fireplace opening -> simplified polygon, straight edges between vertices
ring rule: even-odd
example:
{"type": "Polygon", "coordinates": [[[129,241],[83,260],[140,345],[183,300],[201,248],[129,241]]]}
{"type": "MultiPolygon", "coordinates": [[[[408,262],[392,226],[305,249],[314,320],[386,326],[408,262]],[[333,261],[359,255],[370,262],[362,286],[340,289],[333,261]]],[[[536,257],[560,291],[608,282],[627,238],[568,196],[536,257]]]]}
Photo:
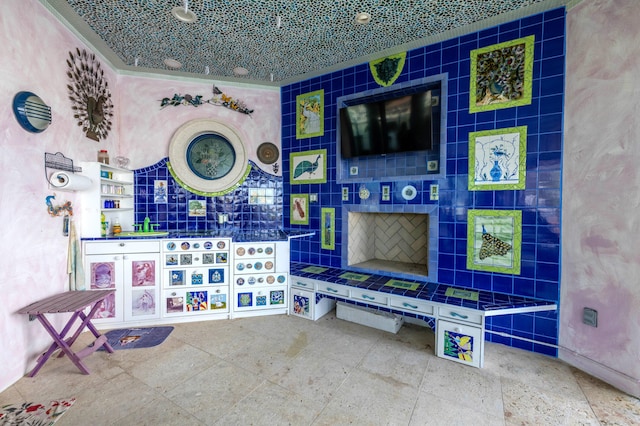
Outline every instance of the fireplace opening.
{"type": "Polygon", "coordinates": [[[394,212],[360,212],[348,211],[348,233],[347,266],[360,270],[379,272],[383,271],[411,276],[415,275],[421,278],[426,278],[430,276],[429,263],[430,219],[429,214],[420,213],[394,212]]]}

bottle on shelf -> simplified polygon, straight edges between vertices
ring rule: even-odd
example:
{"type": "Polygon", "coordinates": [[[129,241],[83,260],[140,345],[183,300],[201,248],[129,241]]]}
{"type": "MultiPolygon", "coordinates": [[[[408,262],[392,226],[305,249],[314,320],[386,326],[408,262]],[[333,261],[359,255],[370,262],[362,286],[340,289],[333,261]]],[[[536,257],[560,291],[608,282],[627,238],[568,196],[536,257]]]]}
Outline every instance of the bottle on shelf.
{"type": "Polygon", "coordinates": [[[107,235],[107,224],[105,215],[102,212],[101,217],[101,235],[102,237],[106,237],[107,235]]]}
{"type": "Polygon", "coordinates": [[[100,150],[99,149],[97,158],[98,162],[109,165],[109,158],[108,151],[106,150],[100,150]]]}

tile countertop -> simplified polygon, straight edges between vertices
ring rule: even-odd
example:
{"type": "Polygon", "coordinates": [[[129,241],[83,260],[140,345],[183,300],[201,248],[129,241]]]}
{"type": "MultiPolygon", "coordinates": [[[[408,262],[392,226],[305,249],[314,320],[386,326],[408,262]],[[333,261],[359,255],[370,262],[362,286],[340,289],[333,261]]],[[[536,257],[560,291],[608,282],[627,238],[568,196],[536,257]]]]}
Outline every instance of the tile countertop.
{"type": "Polygon", "coordinates": [[[558,305],[553,301],[530,298],[519,296],[472,289],[408,279],[398,279],[388,276],[357,272],[351,273],[369,277],[361,281],[340,277],[351,271],[327,267],[291,262],[290,275],[318,280],[396,295],[477,310],[484,311],[486,316],[508,314],[505,311],[527,308],[532,311],[537,310],[556,310],[558,305]],[[392,279],[404,283],[418,283],[418,287],[415,291],[385,285],[392,279]],[[447,289],[453,289],[461,294],[468,293],[478,293],[477,300],[466,299],[446,295],[447,289]],[[318,268],[318,272],[304,272],[308,267],[318,268]]]}
{"type": "Polygon", "coordinates": [[[266,229],[264,230],[201,230],[169,231],[167,235],[153,235],[147,236],[140,234],[133,236],[115,236],[111,235],[106,237],[82,238],[83,241],[104,241],[127,240],[133,240],[140,239],[144,240],[155,239],[174,239],[197,238],[230,238],[234,242],[284,241],[289,239],[306,237],[314,235],[314,231],[309,231],[278,229],[266,229]]]}

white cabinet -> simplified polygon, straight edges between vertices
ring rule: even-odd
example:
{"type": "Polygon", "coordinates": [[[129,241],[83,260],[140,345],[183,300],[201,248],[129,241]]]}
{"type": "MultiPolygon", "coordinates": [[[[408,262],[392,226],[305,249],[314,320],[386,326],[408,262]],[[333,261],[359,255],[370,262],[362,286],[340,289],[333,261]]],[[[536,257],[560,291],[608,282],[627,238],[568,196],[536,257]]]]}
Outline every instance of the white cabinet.
{"type": "Polygon", "coordinates": [[[306,278],[291,276],[290,279],[291,284],[290,291],[290,314],[315,321],[334,309],[336,304],[335,300],[324,297],[318,296],[315,291],[316,284],[313,280],[306,278]]]}
{"type": "Polygon", "coordinates": [[[119,168],[96,162],[82,163],[82,174],[92,180],[90,188],[81,192],[81,237],[86,238],[96,238],[101,236],[101,214],[104,214],[108,224],[108,233],[111,233],[112,225],[118,221],[123,231],[133,231],[134,217],[134,171],[119,168]]]}
{"type": "Polygon", "coordinates": [[[483,327],[439,319],[437,322],[436,333],[436,356],[479,368],[483,367],[484,345],[483,327]]]}
{"type": "Polygon", "coordinates": [[[234,317],[238,317],[243,316],[243,313],[252,312],[261,314],[274,313],[286,313],[287,309],[287,293],[288,285],[286,273],[276,273],[272,274],[235,275],[234,298],[234,317]],[[276,310],[278,312],[268,312],[276,310]]]}
{"type": "Polygon", "coordinates": [[[119,242],[109,241],[85,241],[83,245],[85,274],[85,286],[87,290],[115,289],[117,293],[104,300],[94,318],[96,323],[132,323],[143,322],[160,318],[160,310],[158,305],[160,284],[160,276],[159,259],[160,246],[158,241],[136,241],[128,240],[119,242]]]}
{"type": "Polygon", "coordinates": [[[288,299],[289,241],[278,241],[276,242],[234,242],[232,251],[234,276],[233,281],[232,317],[252,316],[288,313],[288,299]]]}
{"type": "Polygon", "coordinates": [[[200,240],[196,239],[190,240],[162,240],[163,279],[162,302],[162,317],[166,319],[171,318],[173,322],[186,317],[228,318],[229,308],[229,286],[230,282],[229,257],[230,239],[200,240]]]}

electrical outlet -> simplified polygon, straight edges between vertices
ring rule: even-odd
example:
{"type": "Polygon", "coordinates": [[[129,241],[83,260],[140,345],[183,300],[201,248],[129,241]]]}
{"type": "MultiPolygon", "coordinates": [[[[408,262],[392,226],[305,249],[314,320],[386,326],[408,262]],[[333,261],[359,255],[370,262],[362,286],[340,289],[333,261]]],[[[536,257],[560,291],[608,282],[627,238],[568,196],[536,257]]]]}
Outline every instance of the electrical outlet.
{"type": "Polygon", "coordinates": [[[595,327],[597,327],[597,311],[594,309],[586,307],[584,307],[583,310],[583,323],[590,326],[595,327]]]}
{"type": "Polygon", "coordinates": [[[436,171],[438,168],[438,161],[436,160],[432,160],[427,162],[427,170],[430,171],[436,171]]]}
{"type": "Polygon", "coordinates": [[[318,196],[318,194],[316,193],[311,193],[313,194],[309,194],[309,202],[313,202],[313,203],[317,202],[318,196]]]}
{"type": "Polygon", "coordinates": [[[439,185],[437,184],[431,184],[430,187],[430,200],[434,201],[435,200],[439,200],[439,185]]]}
{"type": "Polygon", "coordinates": [[[349,171],[351,176],[355,176],[358,175],[359,171],[359,170],[358,166],[351,166],[349,171]]]}

